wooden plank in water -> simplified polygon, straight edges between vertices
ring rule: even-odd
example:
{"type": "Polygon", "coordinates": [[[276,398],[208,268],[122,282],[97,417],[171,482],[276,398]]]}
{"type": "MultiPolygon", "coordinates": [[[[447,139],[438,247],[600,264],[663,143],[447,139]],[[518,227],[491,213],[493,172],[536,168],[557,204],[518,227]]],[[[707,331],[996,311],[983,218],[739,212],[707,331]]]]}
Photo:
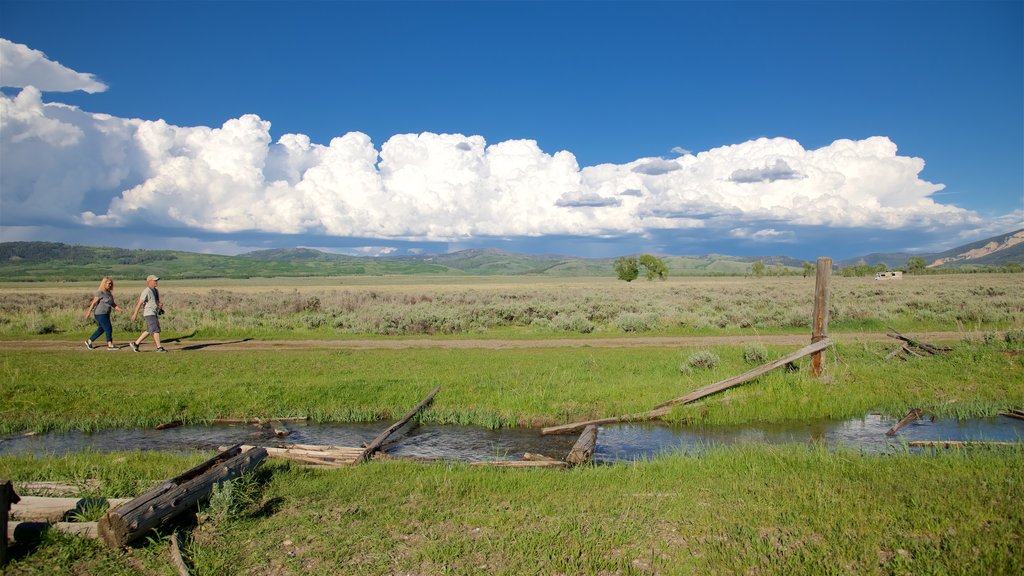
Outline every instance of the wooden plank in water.
{"type": "Polygon", "coordinates": [[[919,408],[915,408],[910,410],[907,415],[887,431],[885,435],[891,436],[895,435],[897,431],[906,425],[920,418],[924,414],[919,408]]]}
{"type": "Polygon", "coordinates": [[[671,412],[671,408],[665,407],[638,414],[626,415],[614,417],[610,417],[555,426],[543,428],[541,431],[542,435],[563,434],[578,432],[590,425],[602,425],[606,424],[634,422],[654,420],[671,412]]]}
{"type": "Polygon", "coordinates": [[[565,459],[570,465],[579,465],[589,463],[596,446],[598,431],[597,426],[592,424],[585,427],[579,438],[571,449],[565,459]]]}
{"type": "Polygon", "coordinates": [[[660,408],[689,403],[751,380],[769,371],[826,348],[832,344],[831,339],[827,337],[798,350],[784,357],[768,363],[742,374],[695,390],[684,396],[664,402],[655,408],[660,408]]]}
{"type": "Polygon", "coordinates": [[[403,426],[423,409],[430,404],[436,394],[440,389],[440,385],[432,391],[416,406],[412,409],[401,419],[389,427],[375,438],[371,443],[367,445],[360,458],[361,461],[367,461],[394,432],[403,426]]]}
{"type": "Polygon", "coordinates": [[[1011,409],[1005,412],[1000,412],[1001,415],[1013,418],[1020,419],[1024,420],[1024,411],[1013,409],[1011,409]]]}

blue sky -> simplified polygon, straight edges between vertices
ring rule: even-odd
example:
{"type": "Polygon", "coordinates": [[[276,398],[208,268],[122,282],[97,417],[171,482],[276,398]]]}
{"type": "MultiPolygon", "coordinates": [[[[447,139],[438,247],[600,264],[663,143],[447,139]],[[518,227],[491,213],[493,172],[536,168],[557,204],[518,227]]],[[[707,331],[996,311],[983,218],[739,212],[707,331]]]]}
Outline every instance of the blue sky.
{"type": "Polygon", "coordinates": [[[273,2],[2,2],[0,8],[4,105],[0,137],[0,238],[234,253],[266,247],[303,245],[361,255],[488,247],[606,257],[635,252],[851,257],[876,251],[940,250],[1024,227],[1024,2],[273,2]]]}

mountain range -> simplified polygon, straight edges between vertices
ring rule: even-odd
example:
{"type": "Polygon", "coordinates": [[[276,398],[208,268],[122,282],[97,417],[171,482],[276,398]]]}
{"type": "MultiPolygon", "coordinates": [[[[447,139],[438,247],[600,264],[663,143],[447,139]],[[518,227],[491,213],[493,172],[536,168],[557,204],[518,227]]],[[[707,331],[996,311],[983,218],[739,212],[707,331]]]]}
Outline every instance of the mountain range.
{"type": "Polygon", "coordinates": [[[921,257],[929,268],[980,266],[1004,266],[1012,262],[1024,264],[1024,229],[1023,229],[956,247],[942,252],[930,253],[874,253],[863,256],[841,260],[836,263],[839,267],[858,265],[870,265],[884,264],[890,268],[905,268],[908,259],[914,256],[921,257]]]}
{"type": "MultiPolygon", "coordinates": [[[[0,242],[0,280],[26,281],[95,279],[105,274],[125,278],[139,278],[152,274],[173,278],[378,275],[413,274],[453,275],[539,275],[561,277],[593,276],[602,277],[614,276],[612,265],[615,258],[585,258],[555,255],[536,255],[511,253],[496,249],[471,249],[451,253],[370,257],[335,254],[307,248],[289,248],[262,250],[230,256],[163,250],[135,250],[107,247],[92,247],[46,242],[0,242]]],[[[931,268],[1003,266],[1011,262],[1024,263],[1024,233],[1024,229],[936,253],[878,253],[836,261],[838,267],[884,264],[892,269],[905,268],[909,257],[921,256],[931,268]]],[[[673,276],[718,275],[740,275],[749,273],[754,262],[761,261],[770,269],[801,270],[806,261],[784,256],[738,256],[720,255],[682,256],[658,254],[673,276]]]]}

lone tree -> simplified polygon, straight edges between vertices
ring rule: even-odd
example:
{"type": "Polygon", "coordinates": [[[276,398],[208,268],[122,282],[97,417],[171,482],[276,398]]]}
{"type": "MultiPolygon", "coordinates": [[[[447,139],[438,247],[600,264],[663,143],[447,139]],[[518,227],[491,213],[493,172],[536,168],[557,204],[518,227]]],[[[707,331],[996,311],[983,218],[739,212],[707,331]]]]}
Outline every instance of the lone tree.
{"type": "Polygon", "coordinates": [[[755,276],[760,277],[764,275],[766,270],[766,266],[763,261],[759,261],[754,262],[751,266],[751,270],[755,276]]]}
{"type": "Polygon", "coordinates": [[[639,276],[639,263],[637,257],[631,257],[623,256],[616,259],[613,265],[617,275],[618,279],[630,282],[639,276]]]}
{"type": "Polygon", "coordinates": [[[927,263],[921,256],[910,256],[907,261],[907,270],[909,274],[922,274],[926,272],[927,263]]]}
{"type": "Polygon", "coordinates": [[[639,264],[645,268],[645,275],[648,280],[652,280],[656,278],[660,280],[665,280],[668,275],[668,269],[664,262],[659,258],[649,254],[645,254],[639,257],[639,264]]]}

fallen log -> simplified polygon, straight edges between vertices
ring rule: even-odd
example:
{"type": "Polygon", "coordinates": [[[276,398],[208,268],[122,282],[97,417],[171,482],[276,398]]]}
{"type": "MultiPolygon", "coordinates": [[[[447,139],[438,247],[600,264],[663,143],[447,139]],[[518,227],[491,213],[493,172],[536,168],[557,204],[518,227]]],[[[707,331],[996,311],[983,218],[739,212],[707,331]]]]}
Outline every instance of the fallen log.
{"type": "Polygon", "coordinates": [[[19,502],[10,508],[10,517],[15,520],[30,521],[59,522],[75,512],[80,511],[92,506],[99,506],[108,504],[111,509],[130,500],[126,498],[116,498],[110,499],[96,498],[54,497],[22,496],[19,502]]]}
{"type": "Polygon", "coordinates": [[[951,352],[953,348],[936,346],[926,343],[917,341],[901,334],[897,331],[890,327],[887,336],[903,341],[932,355],[938,354],[944,352],[951,352]]]}
{"type": "Polygon", "coordinates": [[[308,464],[336,466],[351,465],[360,462],[364,452],[364,448],[334,447],[324,447],[330,449],[317,450],[294,448],[281,448],[265,447],[269,457],[286,459],[308,464]]]}
{"type": "Polygon", "coordinates": [[[641,413],[614,417],[610,417],[555,426],[543,428],[541,431],[541,435],[562,434],[578,432],[590,425],[602,425],[606,424],[648,421],[667,415],[671,412],[671,408],[665,407],[641,413]]]}
{"type": "Polygon", "coordinates": [[[41,539],[43,533],[46,529],[51,528],[67,534],[95,539],[99,538],[97,522],[54,522],[28,521],[16,521],[8,524],[5,536],[14,542],[23,543],[36,542],[41,539]]]}
{"type": "Polygon", "coordinates": [[[432,391],[416,406],[412,409],[401,419],[387,428],[369,443],[364,450],[359,460],[364,461],[368,460],[393,433],[403,426],[423,409],[432,402],[433,398],[440,389],[440,385],[432,391]]]}
{"type": "Polygon", "coordinates": [[[197,503],[209,496],[214,487],[239,476],[261,464],[267,456],[266,450],[258,447],[243,452],[240,446],[234,446],[203,463],[110,511],[100,519],[98,526],[100,538],[110,547],[123,546],[145,534],[151,529],[189,509],[197,503]]]}
{"type": "Polygon", "coordinates": [[[924,413],[919,409],[915,408],[907,412],[909,413],[886,432],[887,437],[895,435],[898,430],[910,423],[920,418],[924,413]]]}
{"type": "Polygon", "coordinates": [[[218,424],[249,424],[262,425],[266,422],[275,422],[273,421],[283,422],[306,421],[309,417],[278,417],[265,419],[253,417],[253,418],[226,418],[214,418],[211,423],[218,424]]]}
{"type": "Polygon", "coordinates": [[[565,461],[571,465],[579,465],[589,463],[596,446],[598,431],[597,426],[592,424],[585,427],[579,438],[566,456],[565,461]]]}
{"type": "Polygon", "coordinates": [[[183,422],[179,420],[175,420],[169,422],[160,424],[155,427],[156,430],[162,430],[179,427],[183,425],[183,422]]]}
{"type": "Polygon", "coordinates": [[[72,495],[96,489],[100,486],[99,480],[91,479],[77,484],[70,484],[58,482],[18,482],[18,489],[22,492],[42,493],[43,495],[54,496],[72,495]]]}
{"type": "Polygon", "coordinates": [[[526,452],[523,456],[523,460],[529,461],[550,462],[561,462],[561,460],[543,455],[526,452]]]}
{"type": "Polygon", "coordinates": [[[291,434],[291,431],[280,421],[275,420],[271,422],[269,426],[273,431],[276,436],[281,437],[285,437],[291,434]]]}
{"type": "Polygon", "coordinates": [[[1000,416],[1001,415],[1013,418],[1020,419],[1024,420],[1024,411],[1013,409],[1009,410],[1004,412],[1000,412],[1000,416]]]}
{"type": "Polygon", "coordinates": [[[1024,443],[1018,442],[977,441],[910,441],[907,446],[914,447],[928,447],[949,448],[972,447],[1003,446],[1024,446],[1024,443]]]}
{"type": "Polygon", "coordinates": [[[684,396],[661,403],[655,408],[663,408],[679,404],[685,404],[705,397],[726,389],[746,382],[774,369],[800,358],[825,349],[832,344],[831,339],[826,337],[821,340],[798,350],[782,358],[768,363],[737,376],[695,390],[684,396]]]}

